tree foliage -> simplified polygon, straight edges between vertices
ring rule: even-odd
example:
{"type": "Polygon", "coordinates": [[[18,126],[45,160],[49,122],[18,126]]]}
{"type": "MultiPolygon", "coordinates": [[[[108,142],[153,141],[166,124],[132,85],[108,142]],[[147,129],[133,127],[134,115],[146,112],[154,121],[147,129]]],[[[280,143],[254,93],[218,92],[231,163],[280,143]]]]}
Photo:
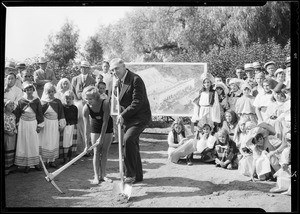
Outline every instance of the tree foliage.
{"type": "Polygon", "coordinates": [[[84,48],[86,53],[85,55],[86,61],[87,59],[90,63],[95,64],[102,61],[103,59],[103,50],[101,42],[99,38],[100,37],[96,35],[94,36],[89,37],[85,44],[85,46],[84,48]]]}
{"type": "Polygon", "coordinates": [[[73,23],[67,20],[66,21],[59,32],[54,35],[52,34],[49,35],[48,40],[45,46],[44,53],[45,51],[45,56],[50,60],[58,64],[59,67],[65,66],[68,64],[69,60],[73,60],[75,58],[78,47],[79,30],[75,27],[73,23]]]}

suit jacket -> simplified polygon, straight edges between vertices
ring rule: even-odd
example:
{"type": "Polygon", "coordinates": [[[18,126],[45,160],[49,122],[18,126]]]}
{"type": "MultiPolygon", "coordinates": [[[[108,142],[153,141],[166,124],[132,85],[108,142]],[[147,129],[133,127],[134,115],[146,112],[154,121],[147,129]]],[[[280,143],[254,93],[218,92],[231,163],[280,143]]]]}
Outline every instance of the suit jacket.
{"type": "Polygon", "coordinates": [[[124,119],[124,125],[128,127],[133,125],[144,124],[148,124],[151,120],[151,111],[149,101],[147,95],[146,88],[144,83],[140,76],[128,70],[128,72],[125,78],[122,88],[120,92],[120,105],[122,110],[121,114],[124,119]]]}
{"type": "Polygon", "coordinates": [[[74,91],[75,99],[77,100],[81,100],[82,98],[82,96],[81,95],[84,88],[90,85],[95,85],[96,82],[94,78],[90,75],[88,75],[84,83],[83,80],[80,73],[80,75],[73,77],[71,82],[72,88],[73,93],[74,91]]]}

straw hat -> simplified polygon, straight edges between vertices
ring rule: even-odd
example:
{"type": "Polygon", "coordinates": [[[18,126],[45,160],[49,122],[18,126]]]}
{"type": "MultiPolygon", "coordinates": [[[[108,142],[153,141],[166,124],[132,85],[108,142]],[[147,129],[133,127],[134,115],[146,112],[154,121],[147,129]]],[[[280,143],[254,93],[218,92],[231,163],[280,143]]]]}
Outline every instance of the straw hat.
{"type": "Polygon", "coordinates": [[[10,61],[5,64],[5,68],[14,69],[15,71],[16,67],[16,66],[14,62],[10,61]]]}
{"type": "Polygon", "coordinates": [[[286,66],[290,66],[291,58],[289,55],[288,57],[287,57],[285,62],[286,66]]]}
{"type": "Polygon", "coordinates": [[[22,62],[21,62],[17,63],[16,69],[17,68],[25,68],[26,66],[26,64],[22,62]]]}
{"type": "Polygon", "coordinates": [[[256,126],[266,129],[269,133],[269,135],[275,135],[276,133],[275,129],[274,128],[274,127],[269,124],[265,122],[262,122],[260,123],[256,126]]]}
{"type": "Polygon", "coordinates": [[[267,66],[272,64],[275,65],[275,62],[274,61],[270,61],[264,64],[264,66],[265,70],[267,67],[267,66]]]}
{"type": "Polygon", "coordinates": [[[219,87],[222,88],[224,90],[225,94],[228,94],[229,92],[229,90],[226,85],[222,82],[219,82],[215,84],[214,89],[217,90],[215,89],[219,87]]]}
{"type": "Polygon", "coordinates": [[[85,67],[90,68],[91,67],[89,62],[85,61],[81,61],[80,67],[85,67]]]}
{"type": "Polygon", "coordinates": [[[48,62],[44,57],[40,57],[38,61],[38,64],[43,64],[48,62]]]}
{"type": "Polygon", "coordinates": [[[261,62],[253,62],[252,66],[253,64],[253,68],[261,68],[262,67],[260,63],[261,62]]]}
{"type": "Polygon", "coordinates": [[[285,72],[285,70],[281,68],[279,68],[275,71],[274,76],[278,76],[276,75],[283,72],[284,74],[285,72]]]}
{"type": "Polygon", "coordinates": [[[250,71],[254,70],[253,69],[253,67],[252,63],[248,63],[244,65],[244,68],[245,72],[250,71]]]}
{"type": "Polygon", "coordinates": [[[207,72],[205,72],[201,74],[200,78],[203,82],[205,79],[209,79],[213,85],[214,81],[214,77],[212,76],[213,75],[207,72]]]}

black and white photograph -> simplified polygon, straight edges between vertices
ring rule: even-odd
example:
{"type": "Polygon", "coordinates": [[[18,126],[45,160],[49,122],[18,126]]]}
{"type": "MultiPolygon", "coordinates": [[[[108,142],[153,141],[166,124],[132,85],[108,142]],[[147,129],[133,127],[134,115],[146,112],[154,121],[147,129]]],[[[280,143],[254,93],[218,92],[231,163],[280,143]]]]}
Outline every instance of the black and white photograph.
{"type": "Polygon", "coordinates": [[[298,212],[298,191],[299,143],[298,129],[299,51],[299,3],[295,1],[235,2],[184,2],[180,5],[170,2],[166,4],[148,1],[136,4],[102,5],[98,2],[19,2],[1,1],[1,73],[4,86],[1,155],[1,212],[25,212],[30,208],[50,212],[58,209],[82,208],[79,212],[94,212],[106,208],[148,208],[175,208],[172,212],[209,211],[216,212],[276,212],[281,213],[298,212]]]}

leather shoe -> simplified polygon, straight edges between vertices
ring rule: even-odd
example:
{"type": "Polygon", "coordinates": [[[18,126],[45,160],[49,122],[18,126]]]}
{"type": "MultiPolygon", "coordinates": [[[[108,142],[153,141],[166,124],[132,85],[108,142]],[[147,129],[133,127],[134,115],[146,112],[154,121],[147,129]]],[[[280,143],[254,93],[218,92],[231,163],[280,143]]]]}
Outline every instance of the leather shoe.
{"type": "Polygon", "coordinates": [[[24,169],[24,173],[27,173],[25,174],[29,173],[30,167],[26,166],[24,169]]]}
{"type": "Polygon", "coordinates": [[[42,167],[41,169],[40,165],[35,165],[35,169],[38,171],[42,171],[42,167]]]}
{"type": "Polygon", "coordinates": [[[128,183],[133,184],[131,183],[135,182],[135,177],[126,177],[124,181],[124,183],[128,183]]]}

